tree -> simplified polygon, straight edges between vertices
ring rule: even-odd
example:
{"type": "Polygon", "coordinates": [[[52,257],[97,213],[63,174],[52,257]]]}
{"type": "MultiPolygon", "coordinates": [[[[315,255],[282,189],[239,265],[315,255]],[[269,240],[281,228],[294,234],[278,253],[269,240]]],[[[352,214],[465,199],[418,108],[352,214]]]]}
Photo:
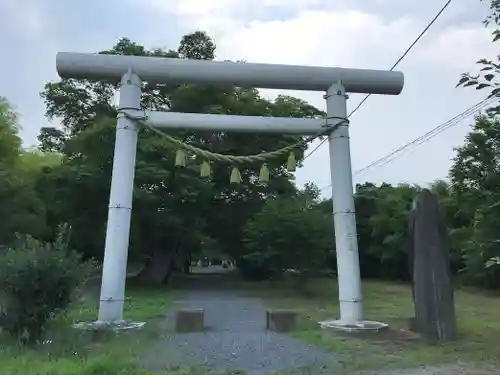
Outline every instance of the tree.
{"type": "Polygon", "coordinates": [[[279,275],[286,271],[291,270],[301,276],[302,282],[321,270],[328,269],[328,261],[334,251],[333,240],[333,228],[330,215],[324,213],[311,203],[311,196],[317,199],[317,188],[309,184],[304,191],[299,192],[295,197],[268,199],[260,212],[255,215],[245,226],[245,239],[243,260],[269,272],[269,275],[279,275]]]}
{"type": "Polygon", "coordinates": [[[45,232],[44,218],[45,212],[43,203],[39,198],[34,190],[29,176],[21,172],[18,167],[22,148],[22,143],[19,134],[20,127],[17,120],[18,116],[6,98],[0,98],[0,216],[4,219],[0,228],[0,246],[9,244],[15,237],[16,233],[23,234],[39,235],[45,232]]]}
{"type": "Polygon", "coordinates": [[[500,267],[489,261],[500,255],[500,249],[498,245],[498,212],[497,203],[500,198],[500,165],[498,159],[500,148],[500,121],[496,118],[489,118],[485,116],[479,116],[476,120],[472,130],[466,137],[464,145],[458,148],[450,174],[452,185],[457,199],[460,203],[462,215],[469,218],[468,222],[461,223],[468,229],[462,231],[463,242],[461,248],[465,265],[464,273],[467,279],[475,283],[480,283],[490,286],[497,286],[495,281],[500,275],[500,267]]]}
{"type": "Polygon", "coordinates": [[[402,184],[396,187],[391,186],[387,184],[383,184],[378,190],[374,213],[369,217],[369,224],[372,228],[371,239],[371,243],[367,250],[367,254],[371,257],[377,259],[379,263],[377,267],[379,273],[377,277],[383,278],[408,280],[408,267],[403,266],[408,264],[408,255],[406,249],[406,244],[408,221],[409,214],[414,196],[419,191],[419,187],[402,184]]]}
{"type": "Polygon", "coordinates": [[[500,225],[500,204],[496,203],[483,205],[478,208],[474,215],[472,227],[469,232],[470,236],[463,244],[463,258],[465,266],[463,270],[465,281],[471,284],[489,288],[496,288],[500,287],[500,239],[498,235],[498,229],[500,225]]]}
{"type": "MultiPolygon", "coordinates": [[[[477,118],[472,131],[468,134],[464,145],[458,148],[450,174],[456,194],[456,199],[460,202],[459,215],[461,223],[459,228],[454,230],[455,238],[459,237],[464,267],[462,270],[468,281],[478,284],[489,286],[496,286],[500,285],[497,281],[500,269],[498,239],[495,231],[498,227],[497,219],[498,209],[496,203],[500,197],[498,188],[499,176],[498,153],[499,149],[498,134],[500,124],[495,116],[500,113],[500,106],[496,105],[486,110],[486,114],[477,118]]],[[[456,86],[469,87],[474,87],[478,90],[487,89],[489,93],[487,98],[500,97],[500,54],[495,61],[483,58],[476,63],[481,66],[477,74],[464,73],[456,86]]],[[[487,26],[496,25],[492,33],[492,41],[497,42],[500,38],[500,0],[490,0],[490,13],[483,22],[487,26]]]]}
{"type": "Polygon", "coordinates": [[[450,171],[450,176],[455,189],[461,194],[477,197],[479,199],[484,199],[489,194],[495,192],[500,181],[500,166],[498,162],[498,157],[500,150],[500,122],[498,119],[482,116],[477,118],[471,132],[466,137],[464,144],[456,149],[456,155],[453,159],[454,163],[450,171]]]}
{"type": "Polygon", "coordinates": [[[381,188],[387,185],[383,184],[380,188],[370,183],[356,185],[356,193],[354,198],[355,204],[358,239],[358,244],[360,263],[360,269],[363,277],[380,277],[380,259],[371,249],[374,244],[373,234],[375,230],[372,224],[371,219],[378,213],[381,188]]]}
{"type": "Polygon", "coordinates": [[[216,46],[208,35],[204,32],[200,31],[193,32],[195,33],[185,35],[182,37],[178,51],[179,57],[184,58],[190,59],[207,60],[213,60],[215,57],[215,52],[216,46]]]}
{"type": "MultiPolygon", "coordinates": [[[[408,280],[408,256],[406,248],[406,240],[408,221],[408,217],[413,199],[420,188],[416,186],[402,184],[395,186],[385,183],[378,186],[372,183],[368,183],[356,185],[356,190],[354,198],[356,213],[356,218],[361,277],[374,278],[408,280]]],[[[331,199],[321,202],[318,206],[322,211],[331,215],[332,207],[331,199]]]]}
{"type": "Polygon", "coordinates": [[[471,228],[473,216],[464,201],[459,198],[453,186],[450,182],[443,180],[438,180],[431,184],[431,191],[438,197],[449,231],[451,245],[450,252],[451,270],[456,274],[465,267],[463,252],[464,245],[469,239],[471,235],[471,228]]]}
{"type": "Polygon", "coordinates": [[[20,127],[17,120],[17,114],[13,109],[11,105],[6,98],[0,96],[0,162],[2,167],[12,166],[21,151],[21,139],[19,135],[20,127]]]}
{"type": "MultiPolygon", "coordinates": [[[[169,142],[146,129],[141,129],[139,133],[131,235],[131,259],[147,264],[141,278],[155,281],[166,280],[176,264],[175,260],[189,257],[193,252],[200,251],[202,239],[208,237],[220,244],[220,251],[237,258],[240,251],[243,228],[247,220],[261,208],[267,197],[295,194],[292,176],[283,166],[286,160],[274,160],[269,162],[271,181],[267,184],[258,183],[259,164],[248,165],[242,171],[242,183],[236,186],[229,184],[229,165],[214,163],[211,182],[199,178],[199,159],[190,159],[186,168],[174,167],[175,151],[169,142]]],[[[42,96],[47,104],[47,117],[56,116],[62,118],[62,130],[43,128],[39,138],[42,150],[60,151],[64,154],[62,167],[54,172],[67,181],[66,193],[62,194],[61,214],[73,227],[73,247],[89,256],[101,258],[103,245],[111,170],[116,109],[111,99],[117,90],[116,82],[95,83],[82,80],[64,79],[58,82],[47,83],[42,96]]],[[[161,84],[144,82],[141,100],[143,108],[157,110],[170,110],[180,112],[273,116],[312,117],[322,115],[321,111],[298,99],[282,95],[272,102],[262,98],[257,90],[249,88],[161,84]]],[[[189,144],[219,153],[243,155],[278,149],[300,139],[295,136],[206,132],[174,131],[169,133],[189,144]]],[[[177,50],[148,49],[125,38],[120,39],[113,48],[100,53],[181,58],[214,59],[215,44],[204,32],[196,32],[183,37],[177,50]]],[[[297,159],[302,158],[304,149],[297,150],[297,159]]]]}
{"type": "Polygon", "coordinates": [[[484,24],[487,25],[492,24],[490,23],[500,24],[500,1],[498,0],[487,0],[485,1],[489,1],[491,13],[488,15],[484,21],[484,24]]]}
{"type": "MultiPolygon", "coordinates": [[[[463,87],[474,87],[478,90],[486,89],[489,91],[488,98],[500,97],[500,83],[499,79],[500,67],[500,55],[498,55],[496,61],[484,58],[477,61],[477,65],[481,66],[478,73],[474,74],[468,73],[463,73],[457,85],[463,87]]],[[[500,0],[490,0],[490,8],[491,12],[484,21],[485,26],[489,26],[493,24],[500,25],[500,0]]],[[[497,42],[500,38],[500,29],[497,28],[492,31],[492,41],[497,42]]],[[[496,114],[500,113],[500,106],[495,106],[488,109],[488,112],[492,114],[496,114]]]]}

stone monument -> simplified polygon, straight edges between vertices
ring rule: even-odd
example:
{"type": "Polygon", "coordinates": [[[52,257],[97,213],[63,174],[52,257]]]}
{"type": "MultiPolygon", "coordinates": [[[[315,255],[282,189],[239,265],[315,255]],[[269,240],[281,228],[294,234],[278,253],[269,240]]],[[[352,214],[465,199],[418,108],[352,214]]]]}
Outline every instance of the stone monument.
{"type": "Polygon", "coordinates": [[[454,295],[449,255],[449,244],[448,233],[443,215],[437,198],[429,189],[424,189],[414,200],[409,223],[408,251],[410,266],[410,272],[415,313],[412,328],[419,333],[427,343],[436,343],[454,340],[456,336],[456,321],[454,305],[454,295]]]}

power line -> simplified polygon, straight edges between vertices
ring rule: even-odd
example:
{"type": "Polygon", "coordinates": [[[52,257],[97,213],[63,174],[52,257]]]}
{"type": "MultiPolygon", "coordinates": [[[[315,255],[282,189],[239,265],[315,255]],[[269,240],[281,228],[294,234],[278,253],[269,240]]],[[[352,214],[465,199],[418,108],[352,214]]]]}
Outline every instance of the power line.
{"type": "MultiPolygon", "coordinates": [[[[420,145],[427,142],[431,139],[464,120],[483,108],[486,107],[498,99],[499,98],[494,97],[482,100],[449,120],[437,126],[424,134],[396,149],[383,157],[356,171],[353,175],[357,175],[365,172],[371,169],[378,168],[391,162],[402,155],[404,151],[410,152],[420,145]]],[[[322,190],[331,187],[331,184],[320,189],[322,190]]]]}
{"type": "Polygon", "coordinates": [[[388,163],[397,158],[400,153],[413,145],[413,149],[426,142],[448,129],[456,125],[476,112],[493,102],[495,98],[490,98],[482,101],[469,108],[453,118],[442,124],[432,129],[426,133],[410,142],[402,146],[380,159],[355,172],[355,176],[373,168],[377,168],[388,163]]]}
{"type": "Polygon", "coordinates": [[[483,108],[494,102],[498,98],[490,98],[482,101],[469,108],[452,119],[442,124],[414,140],[399,148],[382,158],[355,172],[354,175],[360,174],[372,168],[378,168],[394,160],[401,155],[400,153],[412,146],[415,146],[410,151],[411,151],[420,145],[428,141],[446,130],[454,126],[483,108]]]}
{"type": "MultiPolygon", "coordinates": [[[[442,14],[445,10],[450,4],[452,0],[448,0],[440,10],[411,44],[406,50],[398,59],[390,69],[392,72],[399,64],[408,54],[419,41],[426,33],[442,14]]],[[[350,118],[366,101],[372,94],[367,94],[347,117],[350,118]]],[[[303,160],[304,161],[320,148],[327,140],[329,138],[326,138],[321,141],[319,145],[315,147],[312,151],[305,156],[303,160]]]]}

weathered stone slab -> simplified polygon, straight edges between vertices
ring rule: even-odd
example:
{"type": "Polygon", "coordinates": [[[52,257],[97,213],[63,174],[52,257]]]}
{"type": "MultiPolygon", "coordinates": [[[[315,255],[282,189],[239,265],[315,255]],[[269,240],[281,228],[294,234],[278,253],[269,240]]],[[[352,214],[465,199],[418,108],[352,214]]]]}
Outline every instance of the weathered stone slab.
{"type": "Polygon", "coordinates": [[[175,330],[178,332],[190,332],[203,331],[204,327],[204,309],[180,309],[176,311],[175,318],[175,330]]]}
{"type": "Polygon", "coordinates": [[[417,197],[414,202],[410,218],[409,233],[409,255],[415,313],[415,319],[412,323],[413,329],[419,332],[426,341],[432,343],[452,340],[456,339],[456,323],[454,303],[454,293],[450,266],[448,233],[443,215],[441,211],[437,197],[428,189],[424,189],[417,197]]]}
{"type": "Polygon", "coordinates": [[[266,328],[271,331],[276,332],[288,332],[292,331],[296,328],[297,320],[297,315],[298,315],[296,311],[280,309],[281,310],[267,310],[266,315],[266,328]]]}

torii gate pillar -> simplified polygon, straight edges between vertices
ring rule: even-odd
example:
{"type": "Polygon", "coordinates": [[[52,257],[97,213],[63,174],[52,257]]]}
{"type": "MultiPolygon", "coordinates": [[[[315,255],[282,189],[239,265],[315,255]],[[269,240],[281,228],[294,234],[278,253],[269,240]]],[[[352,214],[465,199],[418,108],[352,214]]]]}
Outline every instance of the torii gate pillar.
{"type": "Polygon", "coordinates": [[[136,121],[130,119],[119,111],[128,110],[140,110],[141,98],[141,88],[142,82],[138,75],[129,70],[122,78],[120,90],[112,173],[109,203],[100,297],[98,322],[123,322],[123,308],[125,296],[125,287],[133,194],[138,132],[136,121]]]}
{"type": "Polygon", "coordinates": [[[344,326],[355,325],[364,321],[363,306],[363,297],[360,273],[354,201],[350,151],[349,128],[349,121],[344,121],[340,119],[347,119],[347,95],[344,87],[340,81],[329,87],[325,96],[327,107],[327,120],[334,119],[339,126],[328,135],[329,147],[331,181],[337,264],[340,313],[340,318],[335,325],[344,326]]]}

